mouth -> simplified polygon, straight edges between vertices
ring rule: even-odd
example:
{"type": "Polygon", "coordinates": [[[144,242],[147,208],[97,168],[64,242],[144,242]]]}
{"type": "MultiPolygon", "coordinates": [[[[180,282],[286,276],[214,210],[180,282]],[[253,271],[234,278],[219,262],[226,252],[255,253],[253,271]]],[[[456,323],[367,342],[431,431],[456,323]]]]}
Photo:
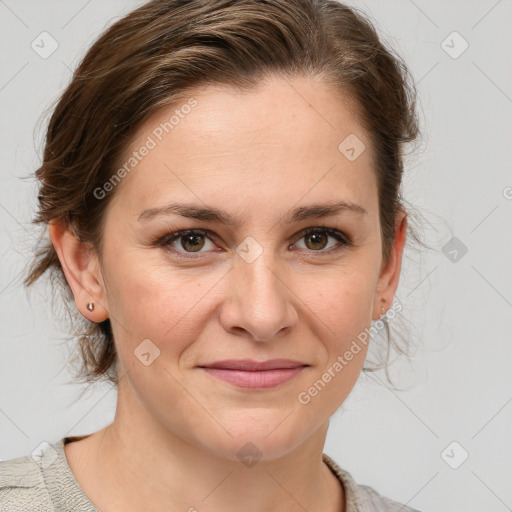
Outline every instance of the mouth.
{"type": "Polygon", "coordinates": [[[304,363],[287,359],[276,359],[260,362],[249,360],[232,360],[220,361],[206,365],[198,366],[211,376],[229,383],[238,387],[252,389],[267,389],[274,388],[287,382],[294,378],[310,365],[304,363]]]}

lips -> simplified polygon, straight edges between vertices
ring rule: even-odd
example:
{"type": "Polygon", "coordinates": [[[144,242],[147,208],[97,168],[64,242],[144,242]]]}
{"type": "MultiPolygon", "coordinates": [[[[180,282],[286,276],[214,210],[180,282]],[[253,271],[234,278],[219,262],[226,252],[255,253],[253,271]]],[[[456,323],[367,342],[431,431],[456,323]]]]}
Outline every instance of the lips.
{"type": "Polygon", "coordinates": [[[287,359],[275,359],[261,362],[250,360],[224,360],[201,366],[207,368],[212,368],[247,371],[260,371],[280,369],[287,369],[296,368],[302,366],[306,366],[305,363],[287,359]]]}
{"type": "Polygon", "coordinates": [[[229,360],[219,361],[199,367],[211,376],[229,383],[238,387],[252,389],[267,389],[276,387],[292,379],[310,365],[298,361],[287,359],[275,359],[261,362],[250,360],[229,360]]]}

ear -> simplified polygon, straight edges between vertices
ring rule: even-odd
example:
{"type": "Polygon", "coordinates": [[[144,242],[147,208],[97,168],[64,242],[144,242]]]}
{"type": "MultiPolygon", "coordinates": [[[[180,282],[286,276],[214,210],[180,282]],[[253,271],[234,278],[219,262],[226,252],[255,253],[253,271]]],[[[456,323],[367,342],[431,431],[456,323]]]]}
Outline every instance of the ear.
{"type": "Polygon", "coordinates": [[[60,220],[54,219],[49,223],[49,236],[57,253],[67,281],[73,293],[77,308],[83,316],[94,322],[101,322],[108,318],[108,311],[104,286],[98,256],[90,245],[80,241],[60,220]],[[89,311],[86,307],[89,302],[94,303],[94,311],[89,311]]]}
{"type": "Polygon", "coordinates": [[[395,220],[395,242],[392,248],[388,262],[384,263],[379,276],[375,295],[372,320],[378,320],[382,315],[382,306],[385,313],[391,306],[399,281],[401,270],[402,257],[406,239],[407,216],[405,211],[399,210],[395,220]]]}

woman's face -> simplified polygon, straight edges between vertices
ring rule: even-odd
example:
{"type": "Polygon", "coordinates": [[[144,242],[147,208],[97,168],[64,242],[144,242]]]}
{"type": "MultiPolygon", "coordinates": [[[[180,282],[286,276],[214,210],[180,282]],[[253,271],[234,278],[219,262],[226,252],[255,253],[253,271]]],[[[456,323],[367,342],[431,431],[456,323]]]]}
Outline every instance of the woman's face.
{"type": "Polygon", "coordinates": [[[388,309],[397,283],[396,273],[380,275],[382,261],[377,186],[367,134],[325,84],[306,78],[289,81],[275,77],[248,94],[214,86],[194,91],[180,104],[158,112],[139,129],[127,153],[128,173],[116,187],[105,220],[100,280],[106,294],[95,298],[105,307],[111,320],[120,363],[119,399],[134,416],[144,410],[145,420],[161,431],[233,460],[252,449],[268,460],[285,454],[322,430],[355,384],[365,359],[367,344],[354,341],[380,316],[380,297],[386,297],[388,309]],[[251,371],[239,361],[268,362],[274,370],[251,371]],[[353,205],[325,216],[322,209],[341,202],[353,205]],[[174,240],[169,235],[182,230],[201,230],[174,240]]]}

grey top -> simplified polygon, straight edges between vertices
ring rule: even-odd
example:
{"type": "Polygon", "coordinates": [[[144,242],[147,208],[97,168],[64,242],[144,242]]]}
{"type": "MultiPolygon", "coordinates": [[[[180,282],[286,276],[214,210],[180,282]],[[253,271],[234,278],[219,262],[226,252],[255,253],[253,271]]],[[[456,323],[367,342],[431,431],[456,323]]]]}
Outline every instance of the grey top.
{"type": "MultiPolygon", "coordinates": [[[[65,443],[84,436],[65,437],[54,443],[42,443],[37,453],[5,461],[0,461],[0,512],[98,512],[94,506],[79,486],[68,464],[63,447],[65,443]]],[[[337,477],[345,490],[346,502],[346,512],[420,512],[382,496],[371,487],[357,484],[349,473],[343,470],[327,455],[323,453],[323,460],[337,477]]]]}

